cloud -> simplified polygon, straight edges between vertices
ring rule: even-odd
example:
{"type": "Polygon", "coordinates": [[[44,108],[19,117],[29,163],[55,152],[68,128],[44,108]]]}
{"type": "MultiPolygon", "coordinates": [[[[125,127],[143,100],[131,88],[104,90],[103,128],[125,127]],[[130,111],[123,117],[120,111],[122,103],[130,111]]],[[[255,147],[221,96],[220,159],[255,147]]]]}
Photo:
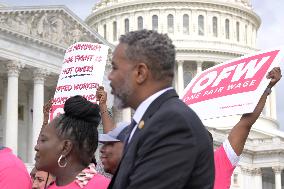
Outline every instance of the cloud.
{"type": "MultiPolygon", "coordinates": [[[[277,0],[261,1],[257,0],[253,0],[252,3],[255,12],[261,17],[262,23],[258,32],[257,41],[257,47],[263,49],[263,50],[277,47],[282,46],[284,47],[284,13],[283,9],[284,5],[284,1],[277,0]]],[[[277,117],[280,124],[280,128],[284,131],[284,97],[283,99],[284,93],[284,79],[282,78],[279,82],[276,87],[277,111],[277,117]]],[[[284,72],[284,59],[280,66],[283,74],[284,72]]]]}

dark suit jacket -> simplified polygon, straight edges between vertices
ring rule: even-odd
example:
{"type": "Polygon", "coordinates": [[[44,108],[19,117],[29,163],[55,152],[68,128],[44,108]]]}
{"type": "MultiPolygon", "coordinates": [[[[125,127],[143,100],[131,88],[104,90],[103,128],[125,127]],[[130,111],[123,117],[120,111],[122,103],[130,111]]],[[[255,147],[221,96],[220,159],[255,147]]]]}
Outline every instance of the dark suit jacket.
{"type": "Polygon", "coordinates": [[[164,93],[154,101],[149,106],[142,118],[145,124],[143,128],[137,128],[122,158],[120,165],[109,186],[109,189],[209,189],[213,188],[214,182],[214,160],[212,139],[209,136],[208,132],[196,114],[178,98],[175,90],[169,90],[164,93]]]}

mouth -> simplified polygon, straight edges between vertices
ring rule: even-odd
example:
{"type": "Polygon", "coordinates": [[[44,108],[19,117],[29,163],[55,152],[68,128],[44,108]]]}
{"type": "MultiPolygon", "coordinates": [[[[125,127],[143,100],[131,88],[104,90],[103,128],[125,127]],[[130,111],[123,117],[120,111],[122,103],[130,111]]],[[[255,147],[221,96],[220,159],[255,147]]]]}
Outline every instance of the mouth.
{"type": "Polygon", "coordinates": [[[36,154],[34,160],[37,162],[39,160],[39,156],[37,155],[36,154]]]}
{"type": "Polygon", "coordinates": [[[105,159],[109,157],[106,155],[101,155],[100,157],[101,159],[105,159]]]}
{"type": "Polygon", "coordinates": [[[114,94],[114,88],[110,83],[111,90],[111,94],[114,94]]]}

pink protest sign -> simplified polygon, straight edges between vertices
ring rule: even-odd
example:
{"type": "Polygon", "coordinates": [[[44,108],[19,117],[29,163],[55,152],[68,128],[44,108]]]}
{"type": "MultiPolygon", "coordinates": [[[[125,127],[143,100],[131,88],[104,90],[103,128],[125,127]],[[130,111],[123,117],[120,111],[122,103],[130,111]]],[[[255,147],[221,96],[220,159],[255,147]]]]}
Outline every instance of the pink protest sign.
{"type": "Polygon", "coordinates": [[[259,52],[253,55],[243,57],[226,62],[215,66],[202,72],[195,77],[186,88],[182,96],[182,100],[194,110],[203,119],[211,118],[230,115],[248,113],[253,111],[258,101],[269,82],[266,78],[266,74],[274,67],[278,65],[284,53],[279,49],[274,50],[263,52],[259,52]]]}
{"type": "Polygon", "coordinates": [[[63,109],[65,101],[72,96],[78,95],[82,95],[90,101],[96,104],[96,96],[95,96],[98,86],[102,85],[105,67],[107,58],[108,50],[108,46],[100,44],[87,42],[79,42],[72,45],[67,49],[65,54],[63,63],[61,73],[59,77],[54,97],[50,115],[49,120],[51,120],[60,113],[64,113],[63,109]]]}

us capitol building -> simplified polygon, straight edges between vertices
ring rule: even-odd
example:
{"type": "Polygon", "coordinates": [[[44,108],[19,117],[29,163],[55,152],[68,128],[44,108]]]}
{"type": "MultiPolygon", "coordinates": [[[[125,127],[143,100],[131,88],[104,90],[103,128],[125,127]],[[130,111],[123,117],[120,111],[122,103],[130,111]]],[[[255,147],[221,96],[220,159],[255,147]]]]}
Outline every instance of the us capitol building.
{"type": "MultiPolygon", "coordinates": [[[[260,26],[261,19],[253,10],[250,0],[102,0],[95,4],[89,16],[83,21],[74,13],[65,6],[42,6],[16,7],[0,4],[0,143],[11,148],[28,166],[32,166],[35,152],[34,148],[42,123],[43,117],[42,108],[43,104],[53,97],[66,48],[77,41],[85,41],[101,43],[110,46],[109,57],[118,41],[120,35],[134,30],[145,29],[152,29],[162,33],[167,33],[173,40],[177,50],[176,73],[174,85],[179,95],[196,74],[212,66],[240,56],[258,51],[256,44],[257,32],[260,26]]],[[[236,169],[232,177],[231,184],[231,189],[280,189],[284,187],[284,133],[279,130],[279,123],[276,116],[276,103],[275,92],[272,92],[267,101],[265,109],[260,117],[253,127],[248,138],[240,164],[236,169]]],[[[214,137],[214,147],[219,146],[226,138],[230,130],[240,118],[239,116],[203,121],[214,137]]],[[[106,68],[104,83],[109,96],[108,107],[112,112],[116,121],[130,121],[131,110],[118,111],[112,107],[112,98],[108,84],[107,75],[111,68],[109,59],[106,68]]]]}

